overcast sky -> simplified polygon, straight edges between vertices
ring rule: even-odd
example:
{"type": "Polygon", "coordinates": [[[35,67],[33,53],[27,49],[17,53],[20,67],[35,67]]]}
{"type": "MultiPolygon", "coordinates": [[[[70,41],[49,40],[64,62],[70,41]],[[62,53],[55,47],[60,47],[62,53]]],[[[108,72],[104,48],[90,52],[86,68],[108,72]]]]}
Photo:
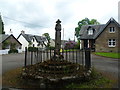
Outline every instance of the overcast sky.
{"type": "MultiPolygon", "coordinates": [[[[15,36],[16,38],[21,32],[21,30],[23,30],[28,34],[42,35],[44,33],[49,33],[51,38],[54,38],[55,36],[55,23],[57,19],[60,19],[62,22],[62,30],[64,27],[64,39],[68,40],[69,38],[72,39],[74,38],[74,32],[78,22],[79,21],[87,17],[87,18],[92,19],[97,19],[101,24],[105,24],[112,16],[117,22],[118,20],[118,4],[119,0],[0,0],[0,10],[4,24],[5,30],[5,31],[8,35],[10,29],[12,29],[13,33],[15,36]]],[[[62,34],[62,38],[63,40],[63,36],[62,34]]]]}

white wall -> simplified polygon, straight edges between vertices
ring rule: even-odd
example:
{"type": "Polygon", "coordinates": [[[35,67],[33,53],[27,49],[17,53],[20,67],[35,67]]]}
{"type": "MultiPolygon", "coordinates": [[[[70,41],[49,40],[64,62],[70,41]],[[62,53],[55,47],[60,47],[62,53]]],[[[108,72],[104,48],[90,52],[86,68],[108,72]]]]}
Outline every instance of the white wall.
{"type": "Polygon", "coordinates": [[[28,47],[29,44],[27,40],[21,35],[18,39],[18,40],[22,45],[22,49],[21,47],[22,51],[25,51],[25,47],[28,47]]]}
{"type": "Polygon", "coordinates": [[[55,43],[51,38],[50,42],[50,46],[55,47],[55,43]]]}
{"type": "Polygon", "coordinates": [[[32,42],[32,47],[34,43],[34,47],[39,47],[37,46],[38,44],[35,38],[35,37],[33,37],[32,42]],[[34,40],[33,41],[33,39],[34,39],[34,40]]]}
{"type": "Polygon", "coordinates": [[[4,54],[8,54],[9,49],[4,49],[6,50],[0,50],[0,55],[4,54]]]}
{"type": "Polygon", "coordinates": [[[82,42],[81,44],[82,41],[80,39],[80,49],[82,49],[82,42]]]}

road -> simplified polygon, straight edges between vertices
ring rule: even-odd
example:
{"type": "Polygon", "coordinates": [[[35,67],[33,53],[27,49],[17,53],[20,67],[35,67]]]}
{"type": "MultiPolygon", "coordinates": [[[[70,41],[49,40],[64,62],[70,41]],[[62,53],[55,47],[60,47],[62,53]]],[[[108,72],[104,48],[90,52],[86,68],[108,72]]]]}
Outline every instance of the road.
{"type": "Polygon", "coordinates": [[[92,66],[93,66],[97,69],[103,72],[110,74],[115,77],[117,78],[118,76],[118,59],[107,58],[99,56],[93,55],[91,56],[92,60],[92,66]]]}
{"type": "Polygon", "coordinates": [[[12,70],[10,69],[14,69],[18,67],[22,67],[24,64],[24,53],[20,54],[13,54],[3,55],[2,58],[2,74],[6,72],[7,71],[12,70]]]}

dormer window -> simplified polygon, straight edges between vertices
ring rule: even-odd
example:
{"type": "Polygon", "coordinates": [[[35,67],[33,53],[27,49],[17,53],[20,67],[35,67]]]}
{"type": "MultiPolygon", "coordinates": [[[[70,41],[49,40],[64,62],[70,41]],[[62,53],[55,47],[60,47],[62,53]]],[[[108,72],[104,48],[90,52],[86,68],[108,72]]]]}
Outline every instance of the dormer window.
{"type": "Polygon", "coordinates": [[[88,31],[88,35],[93,35],[94,32],[93,29],[89,29],[88,31]]]}
{"type": "Polygon", "coordinates": [[[109,33],[115,33],[115,28],[114,27],[110,27],[109,29],[109,33]]]}

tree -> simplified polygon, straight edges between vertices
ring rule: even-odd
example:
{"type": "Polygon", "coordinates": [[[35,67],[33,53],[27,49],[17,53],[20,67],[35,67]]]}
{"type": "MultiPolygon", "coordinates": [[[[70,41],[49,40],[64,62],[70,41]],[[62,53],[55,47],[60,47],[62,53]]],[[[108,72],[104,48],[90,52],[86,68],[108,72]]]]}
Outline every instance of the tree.
{"type": "Polygon", "coordinates": [[[0,34],[5,34],[4,28],[4,24],[2,20],[1,15],[0,16],[0,34]]]}
{"type": "Polygon", "coordinates": [[[51,37],[50,39],[49,33],[44,33],[43,36],[45,36],[48,42],[47,43],[47,47],[50,47],[50,43],[51,37]]]}
{"type": "Polygon", "coordinates": [[[96,25],[101,24],[95,19],[91,19],[91,20],[87,18],[84,19],[78,22],[78,27],[75,28],[75,35],[78,40],[79,40],[80,36],[79,34],[80,30],[83,25],[96,25]]]}

